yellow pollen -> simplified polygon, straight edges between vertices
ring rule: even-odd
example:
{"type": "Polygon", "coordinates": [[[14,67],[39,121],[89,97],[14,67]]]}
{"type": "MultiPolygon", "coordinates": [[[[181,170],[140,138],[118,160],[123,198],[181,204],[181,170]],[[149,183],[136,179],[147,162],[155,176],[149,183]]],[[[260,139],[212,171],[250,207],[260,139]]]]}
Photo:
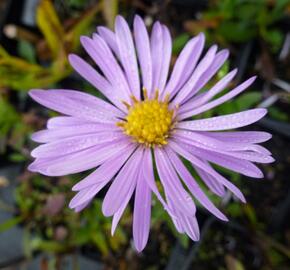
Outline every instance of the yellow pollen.
{"type": "Polygon", "coordinates": [[[168,98],[167,96],[163,102],[158,100],[159,93],[157,89],[155,93],[153,99],[148,99],[147,92],[145,88],[143,88],[143,95],[145,100],[138,101],[135,97],[131,97],[133,104],[128,107],[128,113],[124,121],[118,122],[115,124],[124,130],[124,133],[132,137],[134,141],[138,142],[147,146],[147,147],[160,146],[167,144],[167,140],[170,131],[173,126],[173,122],[174,110],[170,110],[168,106],[168,98]]]}

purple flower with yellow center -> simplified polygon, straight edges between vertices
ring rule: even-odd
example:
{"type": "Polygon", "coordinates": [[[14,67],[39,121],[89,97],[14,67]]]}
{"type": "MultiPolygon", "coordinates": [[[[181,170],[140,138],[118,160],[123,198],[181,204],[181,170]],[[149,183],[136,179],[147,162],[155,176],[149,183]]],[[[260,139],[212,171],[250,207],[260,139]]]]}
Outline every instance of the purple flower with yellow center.
{"type": "Polygon", "coordinates": [[[70,207],[78,211],[84,209],[101,189],[111,182],[102,204],[102,211],[105,216],[112,216],[112,235],[134,192],[133,228],[133,238],[137,250],[141,251],[147,243],[150,226],[152,192],[156,196],[170,216],[178,232],[185,233],[196,242],[199,238],[199,229],[196,217],[196,200],[219,219],[226,221],[226,217],[207,197],[185,165],[184,161],[189,162],[211,192],[223,198],[227,189],[245,203],[245,198],[239,189],[211,166],[211,162],[249,177],[262,178],[264,173],[253,163],[267,163],[274,162],[270,152],[258,144],[271,138],[270,133],[255,131],[227,131],[254,123],[266,115],[266,110],[261,108],[220,116],[203,119],[195,119],[196,116],[229,100],[244,91],[254,81],[254,77],[247,80],[225,94],[220,94],[229,84],[236,74],[236,68],[210,87],[205,86],[222,66],[228,57],[228,50],[217,51],[217,45],[212,46],[201,59],[205,40],[204,35],[200,34],[189,41],[179,55],[171,72],[170,67],[172,42],[168,28],[159,22],[155,23],[149,36],[144,23],[139,16],[134,17],[133,36],[123,17],[117,16],[115,24],[115,33],[104,27],[98,27],[92,38],[86,37],[81,38],[82,45],[98,67],[98,71],[75,54],[69,56],[70,63],[77,72],[103,94],[104,100],[81,91],[57,89],[51,90],[31,90],[30,95],[37,102],[64,115],[51,118],[47,124],[47,129],[33,133],[32,140],[43,144],[31,151],[35,161],[29,166],[29,170],[49,176],[60,176],[81,172],[95,168],[95,170],[72,188],[77,193],[70,203],[70,207]],[[159,177],[162,189],[155,182],[159,177]]]}

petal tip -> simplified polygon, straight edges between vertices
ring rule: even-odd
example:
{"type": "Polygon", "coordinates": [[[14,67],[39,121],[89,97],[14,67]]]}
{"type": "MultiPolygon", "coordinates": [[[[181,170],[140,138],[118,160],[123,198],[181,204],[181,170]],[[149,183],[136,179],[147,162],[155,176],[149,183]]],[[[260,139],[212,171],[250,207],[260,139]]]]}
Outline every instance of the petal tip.
{"type": "Polygon", "coordinates": [[[32,89],[28,92],[30,97],[34,99],[36,99],[39,95],[40,94],[45,91],[41,89],[32,89]]]}

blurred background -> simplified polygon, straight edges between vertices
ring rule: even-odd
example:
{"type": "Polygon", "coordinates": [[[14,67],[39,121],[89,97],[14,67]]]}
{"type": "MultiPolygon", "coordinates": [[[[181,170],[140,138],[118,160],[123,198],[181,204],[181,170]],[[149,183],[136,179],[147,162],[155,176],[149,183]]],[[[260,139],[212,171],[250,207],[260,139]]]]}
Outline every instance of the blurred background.
{"type": "Polygon", "coordinates": [[[289,186],[290,140],[290,65],[290,0],[161,0],[157,1],[129,0],[55,0],[0,0],[0,269],[136,269],[199,270],[290,269],[290,191],[289,186]],[[135,13],[142,16],[150,29],[154,20],[160,20],[169,27],[174,41],[172,65],[183,46],[191,37],[202,31],[207,35],[207,46],[216,43],[221,48],[230,48],[230,58],[215,77],[212,83],[224,76],[229,69],[238,67],[239,71],[231,87],[254,74],[258,75],[258,80],[245,92],[236,99],[200,116],[207,117],[257,107],[268,107],[269,113],[264,119],[247,129],[267,131],[273,133],[273,139],[264,145],[272,152],[277,162],[261,167],[265,174],[265,180],[254,180],[222,169],[225,175],[242,189],[249,203],[243,205],[232,199],[230,193],[221,201],[208,192],[209,197],[228,215],[230,220],[227,224],[217,220],[201,208],[197,211],[201,232],[201,239],[197,244],[177,233],[167,215],[159,203],[153,199],[151,230],[148,245],[141,254],[136,253],[132,244],[131,226],[132,222],[131,209],[127,209],[113,238],[110,234],[111,219],[103,217],[100,208],[104,192],[100,193],[90,206],[81,213],[75,213],[68,208],[68,203],[73,194],[70,190],[74,183],[84,176],[80,174],[66,177],[50,178],[28,172],[25,167],[31,162],[30,151],[35,145],[28,139],[32,132],[44,128],[47,119],[56,114],[34,103],[26,94],[30,88],[59,88],[78,89],[98,96],[97,91],[73,72],[67,61],[67,54],[74,52],[91,61],[79,46],[79,36],[93,33],[98,25],[113,27],[115,14],[122,14],[131,25],[135,13]]]}

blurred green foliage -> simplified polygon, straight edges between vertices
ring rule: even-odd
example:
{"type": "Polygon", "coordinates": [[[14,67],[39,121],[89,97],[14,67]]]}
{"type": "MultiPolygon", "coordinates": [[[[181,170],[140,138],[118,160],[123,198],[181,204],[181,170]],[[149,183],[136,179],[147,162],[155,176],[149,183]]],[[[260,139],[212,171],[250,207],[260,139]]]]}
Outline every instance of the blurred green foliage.
{"type": "Polygon", "coordinates": [[[272,1],[264,0],[225,0],[223,1],[210,1],[211,7],[203,13],[201,19],[196,22],[193,21],[187,25],[194,33],[202,31],[207,33],[208,41],[209,42],[217,41],[225,45],[234,42],[246,42],[255,38],[260,38],[269,44],[274,52],[277,52],[280,47],[283,40],[283,34],[276,23],[287,15],[287,6],[289,9],[290,0],[276,0],[272,1]]]}
{"type": "MultiPolygon", "coordinates": [[[[52,253],[62,253],[72,251],[78,247],[83,245],[95,247],[104,256],[108,256],[110,252],[113,252],[119,249],[121,245],[126,244],[127,237],[121,227],[117,229],[113,238],[110,234],[111,220],[101,215],[101,200],[95,199],[90,206],[80,213],[75,213],[67,207],[66,201],[70,199],[73,194],[70,190],[72,184],[71,180],[67,178],[53,179],[37,175],[30,175],[22,184],[18,186],[15,192],[16,203],[18,207],[19,215],[0,226],[0,231],[11,227],[11,226],[21,222],[25,228],[26,238],[25,251],[27,255],[32,256],[33,252],[42,251],[52,253]]],[[[123,220],[126,221],[126,214],[123,220]]]]}
{"type": "Polygon", "coordinates": [[[50,0],[42,0],[38,6],[36,13],[36,21],[44,39],[39,38],[32,43],[26,40],[20,40],[24,37],[20,36],[19,51],[21,58],[10,55],[4,48],[0,46],[0,87],[8,87],[17,90],[25,91],[34,88],[44,88],[49,86],[68,76],[72,71],[67,59],[68,54],[75,51],[79,48],[79,37],[84,34],[88,33],[88,30],[97,12],[101,10],[100,4],[97,4],[85,12],[68,27],[64,28],[63,24],[57,14],[50,0]],[[49,63],[48,67],[45,65],[37,64],[37,60],[41,60],[49,63]]]}

